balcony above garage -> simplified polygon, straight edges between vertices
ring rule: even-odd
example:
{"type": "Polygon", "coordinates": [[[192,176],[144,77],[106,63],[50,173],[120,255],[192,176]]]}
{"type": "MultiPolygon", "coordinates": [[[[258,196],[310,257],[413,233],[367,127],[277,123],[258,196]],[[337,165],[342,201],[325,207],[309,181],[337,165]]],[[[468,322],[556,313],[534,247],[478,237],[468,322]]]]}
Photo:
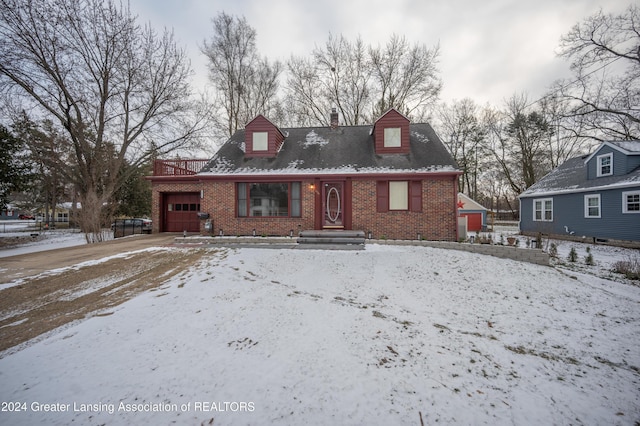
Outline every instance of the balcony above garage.
{"type": "Polygon", "coordinates": [[[195,175],[206,165],[209,160],[207,159],[189,159],[183,160],[179,159],[169,160],[158,160],[154,160],[153,176],[182,176],[195,175]]]}

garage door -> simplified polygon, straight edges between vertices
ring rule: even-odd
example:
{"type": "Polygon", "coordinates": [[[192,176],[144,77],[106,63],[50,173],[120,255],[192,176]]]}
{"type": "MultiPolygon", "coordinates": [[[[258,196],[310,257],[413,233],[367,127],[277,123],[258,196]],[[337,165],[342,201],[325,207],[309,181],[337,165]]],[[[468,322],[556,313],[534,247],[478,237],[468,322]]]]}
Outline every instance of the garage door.
{"type": "Polygon", "coordinates": [[[468,221],[468,226],[467,231],[470,232],[482,231],[482,214],[480,213],[462,213],[461,216],[466,216],[468,221]]]}
{"type": "Polygon", "coordinates": [[[186,230],[188,232],[200,232],[200,222],[196,213],[200,210],[200,193],[165,193],[163,196],[163,232],[182,232],[186,230]]]}

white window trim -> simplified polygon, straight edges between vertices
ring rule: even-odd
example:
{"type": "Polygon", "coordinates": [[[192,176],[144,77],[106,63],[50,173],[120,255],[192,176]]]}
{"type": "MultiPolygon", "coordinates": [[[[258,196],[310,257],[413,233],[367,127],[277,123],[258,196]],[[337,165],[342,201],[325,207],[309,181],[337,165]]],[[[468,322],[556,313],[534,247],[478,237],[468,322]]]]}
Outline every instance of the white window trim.
{"type": "Polygon", "coordinates": [[[398,211],[405,211],[409,209],[409,181],[389,181],[389,210],[398,211]]]}
{"type": "Polygon", "coordinates": [[[601,198],[600,194],[589,194],[584,196],[584,217],[587,218],[601,218],[601,198]],[[589,208],[592,207],[597,207],[598,211],[598,215],[590,215],[589,212],[589,208]],[[598,200],[597,206],[590,206],[589,203],[589,199],[594,199],[594,198],[598,200]]]}
{"type": "Polygon", "coordinates": [[[607,153],[609,154],[605,154],[597,156],[597,177],[601,177],[614,175],[613,174],[613,166],[614,168],[613,159],[613,153],[607,153]],[[602,160],[606,158],[610,159],[609,165],[610,169],[610,173],[602,173],[602,160]]]}
{"type": "Polygon", "coordinates": [[[253,132],[252,140],[253,144],[253,151],[268,151],[268,132],[253,132]]]}
{"type": "Polygon", "coordinates": [[[640,211],[628,211],[627,208],[628,208],[627,197],[629,195],[636,195],[636,194],[640,195],[640,190],[635,190],[637,191],[630,191],[622,192],[622,213],[625,214],[640,214],[640,211]]]}
{"type": "Polygon", "coordinates": [[[533,221],[540,222],[552,222],[553,220],[553,198],[542,198],[540,199],[533,199],[533,215],[532,217],[533,221]],[[551,201],[551,218],[546,220],[545,215],[545,208],[544,208],[547,201],[551,201]],[[541,217],[540,219],[536,219],[536,202],[542,202],[541,217]]]}
{"type": "Polygon", "coordinates": [[[383,146],[386,148],[398,148],[402,146],[402,131],[400,127],[390,127],[384,129],[384,137],[383,146]]]}

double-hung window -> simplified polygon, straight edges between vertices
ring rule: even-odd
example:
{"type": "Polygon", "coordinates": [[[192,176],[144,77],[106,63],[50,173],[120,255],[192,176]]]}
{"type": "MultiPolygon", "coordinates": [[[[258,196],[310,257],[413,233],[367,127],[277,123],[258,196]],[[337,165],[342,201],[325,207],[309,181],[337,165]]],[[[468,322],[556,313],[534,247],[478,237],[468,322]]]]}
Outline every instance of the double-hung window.
{"type": "Polygon", "coordinates": [[[553,198],[547,198],[545,199],[535,199],[533,203],[533,221],[553,221],[553,198]]]}
{"type": "Polygon", "coordinates": [[[383,146],[386,148],[397,148],[401,147],[401,128],[384,128],[384,137],[383,146]]]}
{"type": "Polygon", "coordinates": [[[401,211],[422,212],[422,181],[377,181],[377,212],[401,211]]]}
{"type": "Polygon", "coordinates": [[[268,132],[254,132],[252,141],[253,143],[253,151],[267,151],[268,149],[268,132]]]}
{"type": "Polygon", "coordinates": [[[237,211],[238,217],[301,217],[301,182],[286,182],[284,183],[237,183],[237,211]]]}
{"type": "Polygon", "coordinates": [[[590,194],[584,196],[584,210],[585,218],[601,218],[601,201],[600,194],[590,194]]]}
{"type": "Polygon", "coordinates": [[[622,193],[622,209],[624,214],[631,213],[636,213],[640,214],[640,191],[628,191],[622,193]]]}
{"type": "Polygon", "coordinates": [[[605,154],[597,157],[597,177],[609,176],[613,174],[613,153],[605,154]]]}
{"type": "Polygon", "coordinates": [[[389,181],[389,210],[409,210],[409,181],[389,181]]]}

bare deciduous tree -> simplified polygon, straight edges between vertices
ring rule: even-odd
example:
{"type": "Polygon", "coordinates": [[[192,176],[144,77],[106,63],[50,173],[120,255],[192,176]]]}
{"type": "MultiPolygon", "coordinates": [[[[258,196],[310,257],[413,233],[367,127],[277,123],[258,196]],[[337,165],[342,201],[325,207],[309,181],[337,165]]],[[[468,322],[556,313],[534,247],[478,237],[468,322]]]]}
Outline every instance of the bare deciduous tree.
{"type": "Polygon", "coordinates": [[[640,139],[640,9],[635,5],[631,5],[620,15],[606,14],[601,11],[587,18],[582,22],[577,24],[561,39],[560,54],[571,60],[571,67],[574,73],[573,82],[561,81],[556,84],[556,91],[573,107],[570,116],[579,121],[587,136],[600,140],[604,138],[627,139],[640,139]]]}
{"type": "Polygon", "coordinates": [[[111,0],[0,0],[0,80],[3,96],[24,97],[36,119],[48,118],[58,122],[65,130],[72,145],[73,159],[71,179],[78,189],[82,207],[79,218],[81,228],[86,232],[90,241],[101,240],[101,227],[106,219],[104,210],[121,184],[124,176],[119,171],[127,157],[130,164],[141,164],[154,153],[166,153],[183,146],[194,137],[204,124],[201,115],[194,115],[188,82],[191,71],[183,49],[178,48],[170,31],[159,34],[151,28],[138,25],[128,9],[111,0]]]}
{"type": "Polygon", "coordinates": [[[421,44],[409,45],[406,38],[393,35],[384,47],[371,48],[370,53],[374,78],[378,86],[373,115],[378,116],[390,109],[394,108],[409,117],[413,116],[419,120],[425,118],[427,110],[434,105],[437,100],[442,87],[442,83],[438,76],[437,62],[439,54],[439,46],[429,49],[421,44]]]}
{"type": "Polygon", "coordinates": [[[490,146],[495,160],[499,166],[514,194],[518,195],[551,170],[547,147],[553,134],[553,130],[546,118],[540,111],[530,109],[526,95],[514,95],[507,101],[506,110],[502,112],[488,110],[485,118],[490,130],[490,146]]]}
{"type": "Polygon", "coordinates": [[[336,37],[329,35],[329,39],[323,47],[316,47],[312,53],[312,58],[292,57],[287,64],[289,75],[287,86],[289,112],[295,121],[309,125],[328,125],[330,109],[336,108],[342,117],[342,122],[347,125],[359,125],[371,122],[392,107],[414,120],[424,119],[427,112],[434,108],[442,86],[437,69],[438,46],[430,50],[420,43],[411,47],[405,38],[393,35],[384,47],[366,46],[359,37],[353,44],[342,36],[336,37]]]}
{"type": "Polygon", "coordinates": [[[459,190],[474,199],[478,197],[478,181],[489,153],[486,148],[487,130],[481,121],[481,112],[479,108],[472,100],[467,98],[460,101],[455,101],[450,105],[442,104],[438,110],[438,126],[439,134],[463,173],[459,179],[459,190]]]}
{"type": "Polygon", "coordinates": [[[219,103],[224,111],[224,121],[217,124],[223,128],[227,136],[230,136],[258,114],[263,114],[275,119],[274,115],[280,115],[280,106],[276,97],[278,90],[278,79],[283,67],[280,62],[271,63],[266,59],[259,56],[256,46],[256,32],[247,22],[245,18],[238,18],[222,12],[212,20],[213,34],[209,41],[205,40],[201,50],[209,60],[210,79],[214,86],[219,103]]]}

